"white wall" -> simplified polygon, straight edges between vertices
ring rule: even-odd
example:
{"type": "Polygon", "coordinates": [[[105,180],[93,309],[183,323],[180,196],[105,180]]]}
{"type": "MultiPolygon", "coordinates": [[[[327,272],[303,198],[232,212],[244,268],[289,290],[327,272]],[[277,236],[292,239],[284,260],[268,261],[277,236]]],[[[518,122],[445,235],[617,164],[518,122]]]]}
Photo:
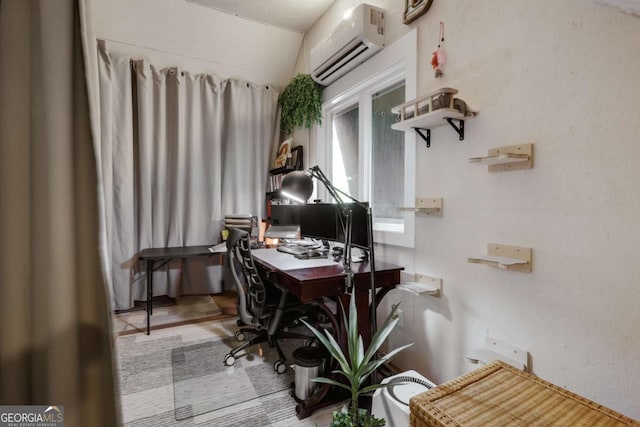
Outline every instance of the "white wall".
{"type": "Polygon", "coordinates": [[[148,59],[152,63],[161,66],[177,66],[192,72],[213,74],[221,78],[233,78],[260,84],[273,84],[281,89],[288,85],[302,39],[300,33],[254,22],[180,0],[92,0],[94,27],[97,38],[113,40],[107,43],[110,50],[148,59]]]}
{"type": "MultiPolygon", "coordinates": [[[[418,27],[418,93],[445,86],[458,88],[460,97],[480,113],[466,124],[466,140],[460,143],[453,130],[445,126],[432,131],[432,147],[427,149],[418,137],[416,196],[444,197],[444,217],[418,217],[415,252],[387,247],[377,252],[377,256],[401,261],[410,270],[444,278],[443,298],[419,297],[393,290],[386,302],[402,301],[404,325],[391,339],[393,344],[415,341],[415,346],[396,359],[401,368],[416,369],[439,383],[476,368],[463,358],[472,349],[481,347],[487,334],[529,351],[534,374],[639,420],[640,416],[640,264],[635,258],[640,251],[640,140],[640,83],[640,19],[587,2],[575,0],[549,0],[435,1],[429,12],[409,26],[402,25],[403,2],[396,0],[368,1],[385,9],[388,40],[393,41],[413,27],[418,27]],[[535,143],[535,168],[528,170],[488,174],[486,166],[470,165],[466,158],[485,155],[490,148],[528,142],[535,143]],[[467,258],[483,254],[489,242],[533,247],[533,272],[529,274],[498,270],[466,262],[467,258]],[[437,44],[439,20],[446,24],[445,47],[448,57],[443,78],[435,79],[430,64],[431,53],[437,44]]],[[[299,57],[295,71],[307,71],[308,50],[328,34],[347,8],[359,3],[353,0],[338,0],[306,36],[303,53],[299,57]]]]}

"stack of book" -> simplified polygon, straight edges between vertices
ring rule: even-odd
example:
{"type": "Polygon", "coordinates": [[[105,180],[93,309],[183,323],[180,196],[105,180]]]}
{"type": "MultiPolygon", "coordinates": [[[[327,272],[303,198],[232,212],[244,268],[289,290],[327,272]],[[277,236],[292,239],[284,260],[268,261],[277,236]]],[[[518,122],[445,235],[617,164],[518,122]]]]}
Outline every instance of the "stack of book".
{"type": "Polygon", "coordinates": [[[228,236],[229,229],[234,228],[240,229],[248,232],[252,240],[256,240],[259,235],[258,218],[249,214],[229,214],[225,215],[224,228],[222,231],[222,240],[225,242],[228,236]]]}
{"type": "Polygon", "coordinates": [[[282,174],[278,174],[269,176],[268,186],[267,188],[267,192],[272,192],[280,190],[282,181],[285,175],[283,172],[282,174]]]}
{"type": "Polygon", "coordinates": [[[236,228],[251,232],[253,227],[254,217],[249,214],[230,214],[225,216],[224,226],[228,229],[232,228],[236,228]]]}

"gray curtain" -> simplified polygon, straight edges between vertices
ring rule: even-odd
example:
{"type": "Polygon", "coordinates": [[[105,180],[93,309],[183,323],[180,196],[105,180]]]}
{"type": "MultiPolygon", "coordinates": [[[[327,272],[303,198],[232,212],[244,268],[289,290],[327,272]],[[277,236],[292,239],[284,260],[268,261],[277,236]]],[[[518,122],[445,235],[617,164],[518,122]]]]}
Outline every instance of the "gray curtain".
{"type": "Polygon", "coordinates": [[[89,115],[81,29],[86,23],[84,4],[81,0],[3,0],[0,4],[0,267],[0,405],[63,405],[66,425],[117,425],[111,346],[109,299],[100,266],[99,239],[98,176],[89,115]]]}
{"type": "MultiPolygon", "coordinates": [[[[213,244],[218,242],[225,213],[250,213],[260,217],[263,210],[270,151],[277,128],[277,92],[273,88],[232,80],[221,80],[209,75],[195,75],[176,68],[158,69],[144,60],[136,60],[109,52],[105,43],[100,41],[99,56],[101,121],[101,160],[105,207],[107,256],[115,309],[131,308],[134,300],[144,300],[146,282],[136,255],[144,248],[213,244]]],[[[221,291],[223,270],[217,257],[172,262],[154,273],[154,295],[169,295],[217,293],[221,291]]]]}

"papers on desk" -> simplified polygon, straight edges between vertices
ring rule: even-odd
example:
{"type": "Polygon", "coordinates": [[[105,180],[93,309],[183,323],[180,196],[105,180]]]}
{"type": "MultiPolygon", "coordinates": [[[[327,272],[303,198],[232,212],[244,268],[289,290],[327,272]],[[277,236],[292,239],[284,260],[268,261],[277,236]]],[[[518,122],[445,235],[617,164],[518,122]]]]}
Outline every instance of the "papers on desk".
{"type": "Polygon", "coordinates": [[[271,225],[265,233],[265,238],[272,238],[295,239],[299,234],[299,226],[296,225],[290,226],[271,225]]]}
{"type": "Polygon", "coordinates": [[[225,253],[227,249],[226,244],[226,242],[225,242],[212,246],[208,248],[211,253],[225,253]]]}
{"type": "Polygon", "coordinates": [[[280,252],[275,249],[259,249],[251,251],[255,258],[270,264],[278,269],[283,271],[296,269],[316,267],[337,265],[339,264],[331,259],[326,258],[298,259],[291,255],[286,253],[280,252]]]}

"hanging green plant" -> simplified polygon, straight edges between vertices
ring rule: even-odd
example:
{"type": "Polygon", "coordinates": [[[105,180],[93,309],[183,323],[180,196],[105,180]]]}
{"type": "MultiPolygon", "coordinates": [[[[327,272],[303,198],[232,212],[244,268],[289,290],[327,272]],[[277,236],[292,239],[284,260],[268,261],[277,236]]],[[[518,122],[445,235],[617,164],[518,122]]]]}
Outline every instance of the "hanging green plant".
{"type": "Polygon", "coordinates": [[[309,129],[315,124],[320,124],[322,117],[322,89],[320,85],[314,81],[309,74],[297,74],[281,94],[278,101],[281,111],[281,131],[285,137],[291,134],[295,127],[305,127],[309,129]]]}

